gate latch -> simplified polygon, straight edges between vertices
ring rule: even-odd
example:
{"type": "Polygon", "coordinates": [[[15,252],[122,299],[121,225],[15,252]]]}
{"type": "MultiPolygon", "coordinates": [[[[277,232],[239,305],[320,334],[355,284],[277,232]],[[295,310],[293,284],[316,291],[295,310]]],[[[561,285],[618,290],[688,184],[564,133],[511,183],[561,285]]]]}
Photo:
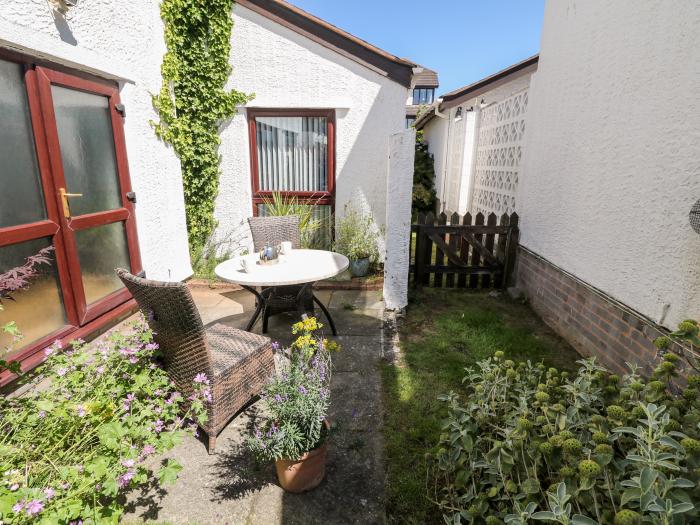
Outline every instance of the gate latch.
{"type": "Polygon", "coordinates": [[[125,117],[125,105],[122,103],[118,103],[116,104],[115,105],[115,109],[124,119],[125,117]]]}

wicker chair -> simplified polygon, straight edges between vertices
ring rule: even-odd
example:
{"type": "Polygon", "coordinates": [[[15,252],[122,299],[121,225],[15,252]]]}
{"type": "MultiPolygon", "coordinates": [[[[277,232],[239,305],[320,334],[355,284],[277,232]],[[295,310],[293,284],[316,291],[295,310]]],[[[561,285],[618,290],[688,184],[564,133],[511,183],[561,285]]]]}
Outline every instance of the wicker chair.
{"type": "MultiPolygon", "coordinates": [[[[294,249],[300,248],[299,216],[289,216],[255,217],[248,218],[253,241],[254,249],[257,252],[264,248],[266,244],[277,245],[284,241],[290,241],[294,249]]],[[[266,333],[270,316],[289,311],[313,313],[313,294],[310,286],[298,285],[289,285],[266,288],[262,292],[266,300],[266,307],[262,313],[263,321],[262,333],[266,333]]]]}
{"type": "Polygon", "coordinates": [[[205,328],[188,288],[184,283],[172,283],[149,280],[135,276],[123,269],[117,269],[116,273],[136,300],[147,319],[162,353],[165,369],[179,391],[186,397],[192,394],[194,377],[199,373],[205,373],[211,382],[212,402],[207,404],[208,419],[202,428],[208,436],[208,451],[211,455],[215,449],[217,436],[237,413],[257,397],[267,380],[274,374],[275,368],[272,344],[269,338],[229,327],[223,324],[215,324],[205,328]]]}

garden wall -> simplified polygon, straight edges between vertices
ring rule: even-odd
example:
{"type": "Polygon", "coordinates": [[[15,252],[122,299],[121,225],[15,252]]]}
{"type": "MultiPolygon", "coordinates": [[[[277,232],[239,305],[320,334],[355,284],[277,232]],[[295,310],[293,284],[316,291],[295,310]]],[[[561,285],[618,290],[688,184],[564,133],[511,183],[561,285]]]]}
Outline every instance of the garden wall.
{"type": "Polygon", "coordinates": [[[687,317],[700,317],[700,238],[691,228],[687,217],[693,203],[700,198],[700,47],[696,43],[700,25],[699,2],[674,2],[672,7],[660,0],[631,3],[625,2],[560,0],[547,3],[538,71],[532,79],[522,171],[519,184],[518,211],[521,217],[521,245],[644,316],[670,329],[687,317]]]}
{"type": "MultiPolygon", "coordinates": [[[[270,108],[334,109],[336,114],[335,175],[336,216],[342,215],[343,207],[350,199],[357,199],[361,207],[371,211],[379,227],[385,224],[387,193],[388,151],[390,136],[405,129],[405,103],[407,88],[384,76],[237,3],[234,8],[231,59],[233,70],[229,87],[256,95],[247,107],[270,108]]],[[[233,249],[247,247],[249,240],[245,220],[252,214],[251,173],[246,110],[242,109],[223,129],[221,136],[222,175],[215,213],[219,224],[217,239],[230,242],[233,249]]]]}
{"type": "Polygon", "coordinates": [[[152,106],[150,93],[158,93],[161,84],[160,65],[165,48],[158,1],[116,2],[109,0],[81,1],[64,16],[52,10],[47,1],[22,1],[3,2],[0,17],[0,47],[19,51],[27,55],[119,82],[121,99],[126,108],[124,127],[131,182],[138,199],[136,207],[138,234],[143,267],[149,278],[180,281],[191,274],[184,210],[184,202],[179,162],[172,150],[157,139],[149,123],[158,118],[152,106]]]}
{"type": "Polygon", "coordinates": [[[518,255],[517,270],[518,288],[524,293],[535,312],[556,332],[568,340],[577,351],[585,356],[594,356],[605,366],[618,374],[630,371],[624,363],[629,362],[645,366],[644,372],[649,373],[658,352],[653,343],[654,339],[664,334],[659,326],[567,272],[525,248],[520,247],[518,255]]]}

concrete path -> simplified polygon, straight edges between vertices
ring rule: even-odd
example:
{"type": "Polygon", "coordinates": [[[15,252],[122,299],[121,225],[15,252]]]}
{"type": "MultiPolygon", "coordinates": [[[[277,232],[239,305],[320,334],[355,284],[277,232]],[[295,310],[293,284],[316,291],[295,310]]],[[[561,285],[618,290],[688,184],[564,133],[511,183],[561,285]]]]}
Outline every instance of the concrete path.
{"type": "MultiPolygon", "coordinates": [[[[334,358],[330,418],[340,427],[331,439],[326,478],[316,490],[300,495],[286,493],[277,485],[273,464],[257,464],[242,444],[253,425],[259,409],[254,405],[236,418],[222,433],[217,442],[217,454],[209,456],[203,443],[190,437],[168,454],[184,466],[176,485],[159,492],[154,490],[146,494],[134,494],[130,496],[125,523],[138,523],[149,520],[177,524],[338,524],[351,523],[372,524],[384,522],[384,478],[381,389],[378,362],[384,351],[383,305],[380,292],[322,291],[317,294],[330,308],[339,332],[337,339],[342,349],[334,358]]],[[[252,313],[253,301],[248,292],[204,289],[200,288],[192,291],[205,323],[216,321],[242,328],[252,313]]],[[[291,339],[290,326],[296,320],[290,316],[280,315],[270,320],[270,337],[287,344],[291,339]]],[[[260,332],[260,321],[253,330],[260,332]]]]}

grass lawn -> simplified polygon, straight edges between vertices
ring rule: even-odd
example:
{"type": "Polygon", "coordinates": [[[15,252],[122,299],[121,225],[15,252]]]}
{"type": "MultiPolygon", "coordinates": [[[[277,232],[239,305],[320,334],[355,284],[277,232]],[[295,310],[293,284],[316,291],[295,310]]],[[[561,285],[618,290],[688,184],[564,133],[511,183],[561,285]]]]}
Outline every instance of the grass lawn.
{"type": "Polygon", "coordinates": [[[512,360],[530,360],[565,369],[574,369],[579,355],[565,342],[548,329],[529,307],[502,294],[498,297],[490,297],[487,292],[455,290],[425,289],[410,298],[406,319],[401,329],[402,356],[396,364],[384,364],[382,370],[385,408],[385,433],[388,475],[387,496],[387,512],[390,523],[434,524],[443,522],[439,513],[427,498],[425,454],[433,449],[439,438],[442,417],[446,416],[443,404],[436,399],[439,394],[460,390],[465,368],[501,349],[512,360]]]}

